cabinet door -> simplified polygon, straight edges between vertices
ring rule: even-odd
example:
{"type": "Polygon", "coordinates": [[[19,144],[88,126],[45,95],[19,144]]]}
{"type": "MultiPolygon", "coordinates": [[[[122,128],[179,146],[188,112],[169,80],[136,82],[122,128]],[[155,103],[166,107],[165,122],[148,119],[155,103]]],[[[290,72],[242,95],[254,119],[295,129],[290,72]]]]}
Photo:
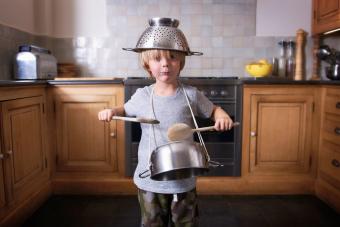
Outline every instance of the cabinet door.
{"type": "Polygon", "coordinates": [[[117,105],[116,101],[117,97],[114,95],[105,95],[95,94],[91,95],[81,94],[64,94],[56,96],[56,119],[57,141],[57,171],[76,172],[117,172],[116,124],[115,120],[109,123],[99,121],[97,116],[98,112],[106,107],[112,107],[117,105]]]}
{"type": "Polygon", "coordinates": [[[250,172],[254,174],[277,174],[298,173],[308,173],[310,166],[309,162],[311,146],[311,129],[313,101],[313,96],[295,95],[260,95],[251,95],[250,143],[250,172]]]}
{"type": "Polygon", "coordinates": [[[37,182],[39,182],[47,171],[45,171],[47,164],[44,148],[45,137],[44,132],[44,128],[43,97],[30,97],[32,98],[27,98],[8,101],[2,103],[2,109],[3,139],[4,147],[3,152],[7,155],[4,162],[5,166],[5,185],[9,186],[9,189],[6,194],[9,201],[14,199],[20,201],[26,198],[29,194],[33,193],[37,186],[37,182]]]}
{"type": "Polygon", "coordinates": [[[1,154],[1,147],[0,149],[0,158],[1,156],[0,161],[0,211],[1,209],[1,208],[5,207],[6,203],[5,196],[5,190],[4,179],[3,175],[4,173],[3,164],[3,160],[4,156],[2,152],[1,154]]]}
{"type": "Polygon", "coordinates": [[[340,0],[315,0],[313,1],[314,13],[314,23],[313,32],[314,34],[319,33],[325,32],[330,30],[338,28],[340,25],[340,0]]]}

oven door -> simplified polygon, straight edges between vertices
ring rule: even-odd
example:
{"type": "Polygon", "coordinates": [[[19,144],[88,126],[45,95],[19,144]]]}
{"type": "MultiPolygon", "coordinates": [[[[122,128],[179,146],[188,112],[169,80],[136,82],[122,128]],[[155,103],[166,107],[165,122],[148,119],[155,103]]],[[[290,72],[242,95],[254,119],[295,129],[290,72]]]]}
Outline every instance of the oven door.
{"type": "MultiPolygon", "coordinates": [[[[201,132],[202,136],[211,160],[219,162],[225,166],[219,167],[211,168],[207,175],[212,176],[235,176],[240,175],[240,163],[239,156],[237,151],[239,148],[237,144],[239,132],[238,126],[230,130],[221,132],[217,131],[209,131],[201,132]]],[[[236,114],[235,103],[217,102],[213,103],[223,108],[229,115],[234,121],[240,120],[235,118],[236,114]]],[[[196,118],[197,123],[199,127],[205,127],[209,126],[214,125],[214,121],[210,119],[196,118]]],[[[199,142],[198,137],[196,132],[194,136],[195,141],[199,142]]]]}

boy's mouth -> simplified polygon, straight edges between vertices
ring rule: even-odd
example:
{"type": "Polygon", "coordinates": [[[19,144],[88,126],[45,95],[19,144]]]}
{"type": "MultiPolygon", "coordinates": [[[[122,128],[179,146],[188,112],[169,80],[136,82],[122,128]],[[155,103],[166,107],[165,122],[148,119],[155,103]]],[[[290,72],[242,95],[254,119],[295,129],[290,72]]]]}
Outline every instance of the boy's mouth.
{"type": "Polygon", "coordinates": [[[162,75],[166,76],[170,74],[170,72],[168,71],[166,72],[161,72],[161,76],[162,75]]]}

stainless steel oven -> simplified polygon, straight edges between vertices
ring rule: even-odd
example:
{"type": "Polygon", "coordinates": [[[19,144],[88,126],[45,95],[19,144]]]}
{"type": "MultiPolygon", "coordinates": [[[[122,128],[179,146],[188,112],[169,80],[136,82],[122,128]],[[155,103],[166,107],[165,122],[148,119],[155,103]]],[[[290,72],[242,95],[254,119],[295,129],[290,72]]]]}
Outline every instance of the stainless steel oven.
{"type": "MultiPolygon", "coordinates": [[[[223,164],[223,167],[211,168],[207,175],[212,176],[240,176],[241,172],[241,139],[242,94],[241,83],[237,78],[233,77],[216,78],[212,77],[197,78],[189,77],[181,77],[181,83],[189,84],[196,87],[200,90],[215,104],[222,107],[231,117],[235,121],[239,121],[241,125],[236,127],[229,131],[221,132],[211,131],[202,133],[203,138],[212,161],[217,161],[223,164]]],[[[132,176],[137,164],[137,158],[138,146],[141,135],[141,129],[139,123],[130,123],[125,123],[126,135],[126,164],[126,176],[132,176]]],[[[151,80],[144,78],[129,78],[125,80],[125,98],[127,102],[138,88],[146,86],[152,83],[151,80]]],[[[209,126],[214,124],[212,120],[208,119],[196,118],[199,127],[209,126]]],[[[194,139],[198,141],[196,134],[194,139]]]]}

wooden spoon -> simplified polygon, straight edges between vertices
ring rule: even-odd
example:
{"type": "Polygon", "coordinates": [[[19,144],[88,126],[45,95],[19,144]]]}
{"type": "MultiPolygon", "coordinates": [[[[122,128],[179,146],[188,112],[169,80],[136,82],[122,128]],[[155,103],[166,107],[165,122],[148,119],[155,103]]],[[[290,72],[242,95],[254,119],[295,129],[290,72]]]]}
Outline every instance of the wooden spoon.
{"type": "Polygon", "coordinates": [[[112,120],[119,120],[135,122],[151,124],[157,124],[161,123],[159,121],[155,119],[141,118],[124,117],[120,116],[114,116],[113,115],[112,120]]]}
{"type": "MultiPolygon", "coordinates": [[[[186,139],[190,137],[191,137],[194,132],[208,131],[215,130],[214,126],[210,126],[206,127],[192,129],[189,125],[182,123],[178,123],[173,125],[168,129],[167,133],[169,141],[178,141],[186,139]]],[[[235,126],[239,125],[239,122],[235,122],[234,121],[233,126],[235,126]]]]}

